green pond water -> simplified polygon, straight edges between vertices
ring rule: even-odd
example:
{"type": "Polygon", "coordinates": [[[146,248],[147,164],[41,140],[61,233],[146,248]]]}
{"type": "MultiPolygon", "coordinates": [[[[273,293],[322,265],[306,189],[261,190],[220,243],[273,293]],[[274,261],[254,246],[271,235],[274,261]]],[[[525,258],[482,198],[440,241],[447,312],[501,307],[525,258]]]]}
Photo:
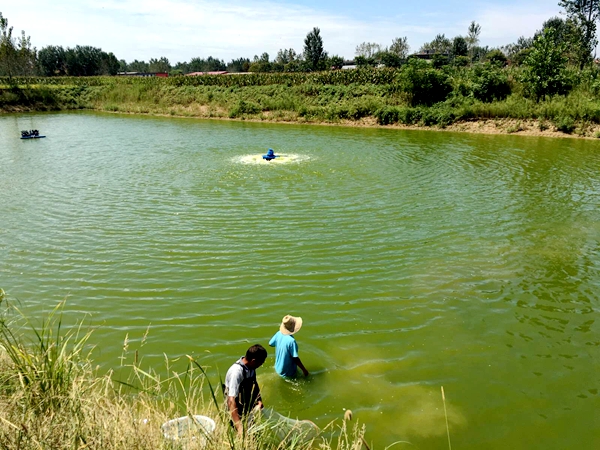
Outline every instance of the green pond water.
{"type": "Polygon", "coordinates": [[[600,142],[581,140],[174,119],[80,113],[0,115],[0,285],[32,315],[40,318],[66,296],[65,314],[72,324],[79,318],[99,328],[94,332],[95,361],[106,369],[119,367],[125,336],[129,338],[128,356],[137,348],[144,365],[160,371],[164,357],[195,356],[216,380],[253,343],[267,344],[285,314],[302,316],[305,324],[297,336],[301,357],[312,376],[291,384],[273,373],[273,351],[259,374],[266,404],[287,415],[315,421],[321,428],[351,409],[356,419],[366,425],[366,439],[376,448],[447,449],[448,445],[441,385],[444,389],[453,449],[594,449],[600,447],[600,142]],[[48,138],[21,142],[19,130],[37,128],[48,138]],[[269,164],[259,159],[269,146],[286,157],[269,164]]]}

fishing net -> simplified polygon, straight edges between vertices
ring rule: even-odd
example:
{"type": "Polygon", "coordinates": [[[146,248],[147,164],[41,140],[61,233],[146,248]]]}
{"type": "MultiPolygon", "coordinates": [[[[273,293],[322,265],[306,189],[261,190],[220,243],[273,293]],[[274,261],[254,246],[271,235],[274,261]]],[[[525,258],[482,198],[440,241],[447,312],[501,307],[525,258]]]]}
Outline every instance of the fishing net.
{"type": "Polygon", "coordinates": [[[282,441],[308,441],[313,439],[319,435],[320,430],[316,424],[309,420],[297,420],[281,415],[271,408],[265,408],[261,410],[261,422],[264,424],[266,422],[278,438],[282,441]]]}

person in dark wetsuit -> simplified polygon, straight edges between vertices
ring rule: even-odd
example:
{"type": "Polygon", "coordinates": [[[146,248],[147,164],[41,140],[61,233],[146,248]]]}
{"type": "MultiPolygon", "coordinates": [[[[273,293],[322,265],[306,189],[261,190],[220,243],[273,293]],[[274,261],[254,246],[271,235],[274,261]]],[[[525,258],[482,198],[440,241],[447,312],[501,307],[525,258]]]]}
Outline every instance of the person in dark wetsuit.
{"type": "Polygon", "coordinates": [[[244,425],[243,420],[254,407],[258,406],[263,409],[262,399],[260,393],[260,389],[256,379],[256,369],[262,365],[267,357],[267,351],[261,345],[257,344],[252,346],[247,350],[246,355],[242,357],[231,366],[226,374],[224,391],[226,399],[226,405],[231,417],[233,426],[237,429],[238,433],[243,433],[244,425]]]}

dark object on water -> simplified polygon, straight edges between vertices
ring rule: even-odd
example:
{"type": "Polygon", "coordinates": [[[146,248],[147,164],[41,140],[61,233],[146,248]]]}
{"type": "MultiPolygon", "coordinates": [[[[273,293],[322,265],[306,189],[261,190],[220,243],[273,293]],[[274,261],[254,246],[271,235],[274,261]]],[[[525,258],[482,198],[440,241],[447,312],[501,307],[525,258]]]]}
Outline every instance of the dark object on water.
{"type": "Polygon", "coordinates": [[[40,135],[38,130],[30,130],[28,131],[24,130],[26,131],[21,131],[21,139],[31,139],[44,138],[47,136],[41,135],[40,135]]]}
{"type": "Polygon", "coordinates": [[[276,158],[279,155],[275,155],[273,149],[269,148],[267,154],[262,156],[262,158],[268,161],[269,161],[276,158]]]}

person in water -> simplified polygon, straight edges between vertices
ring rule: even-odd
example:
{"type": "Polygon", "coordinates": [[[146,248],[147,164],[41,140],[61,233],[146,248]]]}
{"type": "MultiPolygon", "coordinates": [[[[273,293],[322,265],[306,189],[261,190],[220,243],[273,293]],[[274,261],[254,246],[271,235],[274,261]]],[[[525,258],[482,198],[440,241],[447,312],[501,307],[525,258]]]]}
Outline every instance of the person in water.
{"type": "Polygon", "coordinates": [[[302,371],[304,375],[308,377],[309,373],[298,356],[298,346],[293,335],[301,329],[303,321],[301,317],[295,317],[287,314],[282,320],[279,331],[271,338],[268,346],[275,347],[275,357],[276,355],[275,368],[276,372],[281,376],[293,379],[296,375],[298,366],[302,371]]]}
{"type": "Polygon", "coordinates": [[[259,386],[256,379],[256,369],[262,365],[267,357],[267,352],[265,348],[258,344],[249,347],[246,354],[233,364],[227,372],[225,379],[224,392],[226,399],[226,407],[231,416],[232,423],[239,433],[243,433],[244,424],[243,420],[247,417],[248,413],[257,406],[262,409],[263,405],[259,386]]]}
{"type": "Polygon", "coordinates": [[[277,156],[276,154],[275,156],[273,149],[271,148],[269,148],[266,155],[263,155],[263,159],[269,161],[276,158],[277,156]]]}

